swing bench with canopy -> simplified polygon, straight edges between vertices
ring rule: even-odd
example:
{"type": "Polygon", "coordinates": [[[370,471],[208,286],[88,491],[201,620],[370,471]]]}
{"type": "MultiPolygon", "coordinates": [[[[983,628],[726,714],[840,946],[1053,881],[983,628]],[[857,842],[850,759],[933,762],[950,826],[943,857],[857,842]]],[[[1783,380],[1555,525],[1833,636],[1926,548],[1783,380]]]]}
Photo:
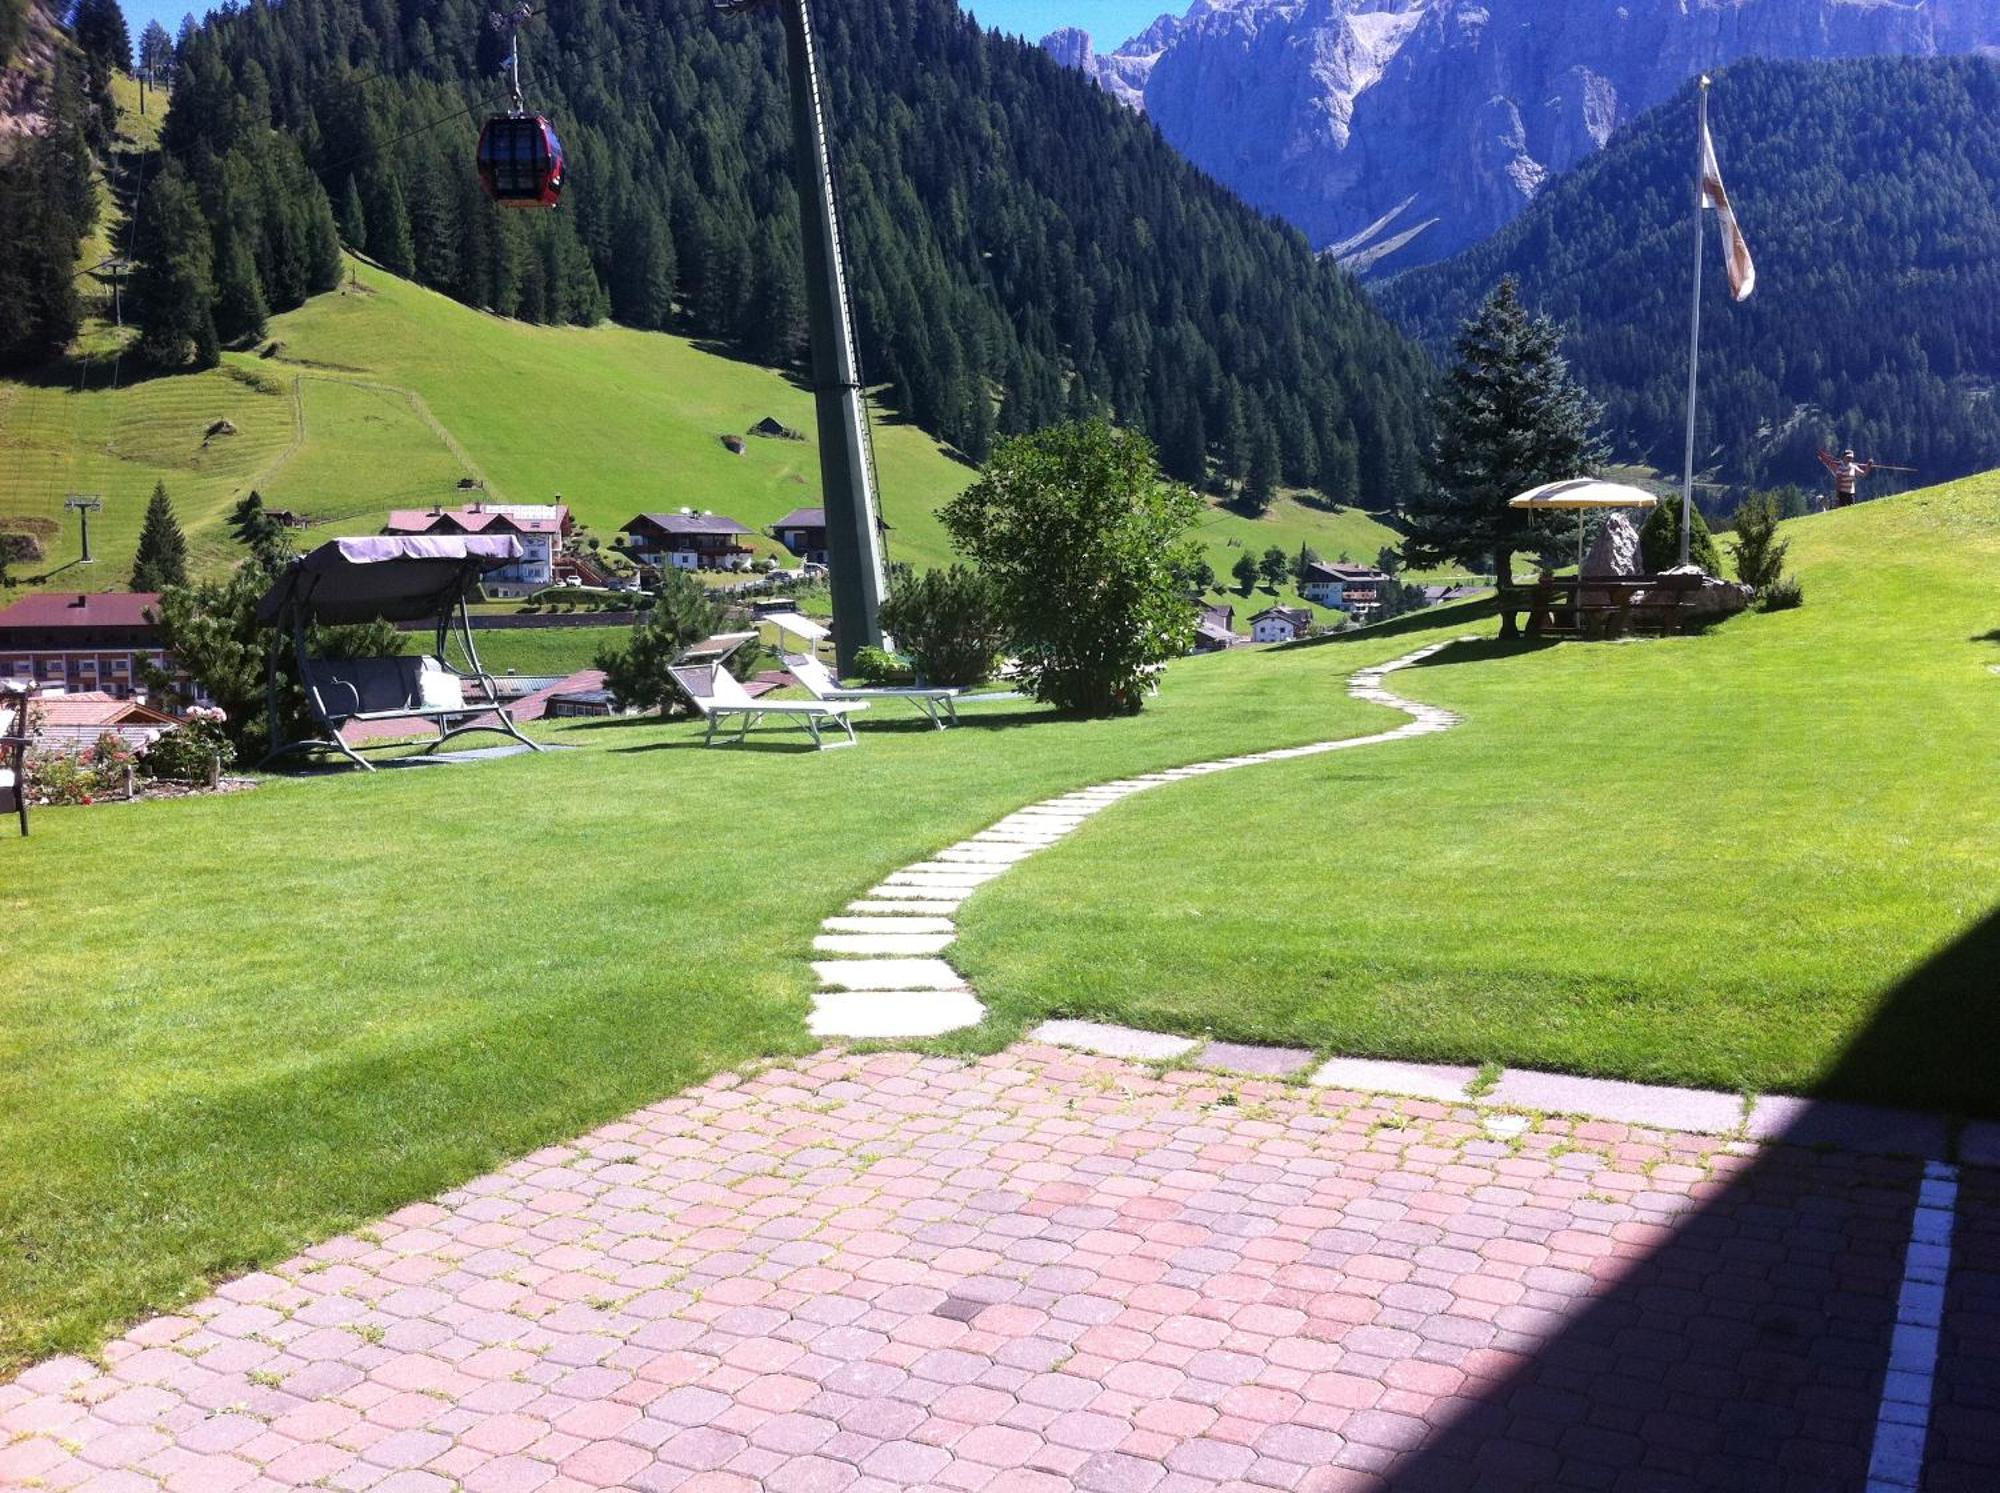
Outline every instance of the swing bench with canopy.
{"type": "Polygon", "coordinates": [[[416,718],[436,723],[440,734],[423,745],[432,751],[456,736],[477,731],[501,732],[533,752],[543,748],[522,735],[498,699],[496,684],[479,660],[466,607],[483,574],[518,560],[523,550],[515,536],[419,536],[338,538],[292,559],[259,601],[258,622],[290,634],[299,679],[312,716],[326,734],[279,743],[278,660],[283,638],[272,637],[266,688],[273,746],[264,763],[295,751],[334,750],[368,771],[374,769],[340,734],[348,723],[416,718]],[[430,654],[336,659],[312,655],[314,626],[377,622],[435,621],[435,645],[430,654]],[[467,684],[479,684],[484,699],[467,699],[467,684]],[[448,660],[455,632],[461,664],[448,660]]]}

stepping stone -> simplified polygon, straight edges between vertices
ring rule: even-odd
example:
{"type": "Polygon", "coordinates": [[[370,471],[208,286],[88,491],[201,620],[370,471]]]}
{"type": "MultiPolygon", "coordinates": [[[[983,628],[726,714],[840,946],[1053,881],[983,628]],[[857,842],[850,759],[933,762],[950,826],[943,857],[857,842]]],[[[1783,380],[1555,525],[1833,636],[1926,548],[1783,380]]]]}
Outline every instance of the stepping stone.
{"type": "Polygon", "coordinates": [[[1313,1085],[1468,1103],[1465,1089],[1477,1078],[1478,1070],[1472,1067],[1397,1062],[1360,1058],[1335,1057],[1320,1066],[1307,1080],[1313,1085]]]}
{"type": "Polygon", "coordinates": [[[1313,1063],[1315,1055],[1311,1050],[1289,1047],[1210,1042],[1196,1061],[1198,1066],[1210,1070],[1260,1076],[1287,1077],[1302,1071],[1313,1063]]]}
{"type": "MultiPolygon", "coordinates": [[[[941,910],[957,907],[973,888],[965,887],[935,887],[906,883],[882,884],[870,890],[866,899],[872,903],[892,901],[936,905],[941,910]]],[[[857,910],[877,910],[872,906],[865,908],[857,903],[849,905],[857,910]]]]}
{"type": "Polygon", "coordinates": [[[932,885],[956,884],[966,886],[977,886],[999,875],[1001,868],[990,868],[963,864],[926,862],[903,868],[890,874],[889,881],[907,880],[917,884],[932,885]]]}
{"type": "Polygon", "coordinates": [[[1804,1146],[1827,1145],[1840,1149],[1873,1154],[1901,1154],[1933,1158],[1943,1158],[1948,1138],[1946,1120],[1942,1115],[1887,1109],[1840,1101],[1817,1100],[1790,1096],[1767,1095],[1756,1100],[1745,1123],[1746,1134],[1753,1140],[1779,1141],[1804,1146]]]}
{"type": "Polygon", "coordinates": [[[903,916],[832,916],[823,920],[822,928],[829,933],[872,934],[899,934],[918,933],[949,934],[955,930],[950,918],[927,915],[907,915],[903,916]]]}
{"type": "Polygon", "coordinates": [[[892,993],[816,993],[808,1023],[812,1035],[825,1037],[886,1038],[933,1036],[979,1024],[986,1009],[969,991],[892,993]]]}
{"type": "Polygon", "coordinates": [[[1034,846],[962,842],[936,852],[936,860],[955,864],[1003,866],[1015,863],[1034,853],[1034,846]]]}
{"type": "Polygon", "coordinates": [[[1735,1094],[1509,1069],[1483,1099],[1487,1103],[1547,1112],[1573,1114],[1663,1129],[1720,1134],[1736,1130],[1743,1120],[1742,1098],[1735,1094]]]}
{"type": "Polygon", "coordinates": [[[1191,1039],[1108,1024],[1077,1020],[1054,1020],[1043,1023],[1028,1034],[1031,1039],[1084,1050],[1106,1056],[1146,1060],[1162,1060],[1182,1056],[1200,1044],[1191,1039]]]}
{"type": "Polygon", "coordinates": [[[830,933],[814,936],[813,947],[817,952],[861,956],[916,956],[941,954],[953,941],[954,934],[946,933],[830,933]]]}
{"type": "Polygon", "coordinates": [[[812,968],[822,984],[837,989],[860,991],[965,991],[965,979],[944,960],[933,958],[882,958],[878,959],[830,960],[813,961],[812,968]]]}
{"type": "Polygon", "coordinates": [[[846,905],[849,912],[871,915],[917,914],[922,915],[947,913],[956,909],[963,899],[955,896],[921,900],[908,900],[891,897],[857,899],[846,905]]]}

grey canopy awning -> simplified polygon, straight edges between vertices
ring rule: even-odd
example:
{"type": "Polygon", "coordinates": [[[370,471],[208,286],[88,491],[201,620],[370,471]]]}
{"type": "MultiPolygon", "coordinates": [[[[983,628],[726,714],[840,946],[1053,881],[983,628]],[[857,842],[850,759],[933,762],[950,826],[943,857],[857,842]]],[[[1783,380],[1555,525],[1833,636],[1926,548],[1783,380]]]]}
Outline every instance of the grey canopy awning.
{"type": "Polygon", "coordinates": [[[375,620],[412,621],[435,618],[474,593],[480,576],[522,557],[520,541],[512,535],[449,536],[417,535],[335,539],[291,560],[257,605],[258,621],[274,625],[296,610],[307,620],[333,624],[361,623],[375,620]]]}

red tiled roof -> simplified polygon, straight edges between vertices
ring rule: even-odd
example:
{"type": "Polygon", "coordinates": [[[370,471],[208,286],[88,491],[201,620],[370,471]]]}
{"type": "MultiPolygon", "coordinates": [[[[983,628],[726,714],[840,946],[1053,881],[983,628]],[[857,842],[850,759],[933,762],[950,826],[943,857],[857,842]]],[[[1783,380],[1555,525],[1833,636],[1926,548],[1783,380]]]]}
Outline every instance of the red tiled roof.
{"type": "Polygon", "coordinates": [[[567,510],[559,508],[553,517],[525,517],[501,507],[481,507],[443,510],[396,510],[391,512],[384,531],[393,534],[440,532],[477,534],[491,529],[503,532],[560,534],[567,510]]]}
{"type": "Polygon", "coordinates": [[[145,613],[159,603],[160,593],[111,592],[97,593],[50,592],[27,597],[0,612],[0,628],[121,627],[149,626],[145,613]]]}
{"type": "Polygon", "coordinates": [[[108,726],[118,724],[173,725],[174,717],[132,700],[122,700],[102,692],[71,692],[40,697],[33,705],[46,725],[54,727],[108,726]]]}

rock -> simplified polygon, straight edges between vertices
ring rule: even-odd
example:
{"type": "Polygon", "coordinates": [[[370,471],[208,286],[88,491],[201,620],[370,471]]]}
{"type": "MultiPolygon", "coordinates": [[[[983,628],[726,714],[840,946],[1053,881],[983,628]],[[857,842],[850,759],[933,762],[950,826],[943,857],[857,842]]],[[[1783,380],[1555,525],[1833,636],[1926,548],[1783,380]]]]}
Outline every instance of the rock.
{"type": "Polygon", "coordinates": [[[1183,18],[1166,16],[1112,52],[1097,51],[1086,32],[1066,27],[1041,43],[1057,60],[1093,76],[1107,92],[1150,115],[1172,145],[1257,207],[1279,213],[1355,269],[1400,270],[1446,257],[1510,222],[1548,178],[1586,159],[1618,127],[1667,98],[1692,76],[1747,56],[1787,59],[1972,53],[2000,45],[2000,0],[1915,5],[1904,0],[1692,0],[1644,5],[1566,0],[1196,0],[1183,18]]]}
{"type": "Polygon", "coordinates": [[[1612,510],[1583,560],[1582,574],[1585,578],[1638,576],[1643,573],[1639,530],[1627,512],[1612,510]]]}
{"type": "Polygon", "coordinates": [[[746,449],[746,442],[742,436],[731,434],[726,434],[719,437],[722,444],[733,454],[742,455],[746,449]]]}
{"type": "Polygon", "coordinates": [[[1679,608],[1680,617],[1711,620],[1733,615],[1747,608],[1755,595],[1749,586],[1708,575],[1694,565],[1673,567],[1661,572],[1661,576],[1682,576],[1699,578],[1699,585],[1692,594],[1683,596],[1679,608]]]}

